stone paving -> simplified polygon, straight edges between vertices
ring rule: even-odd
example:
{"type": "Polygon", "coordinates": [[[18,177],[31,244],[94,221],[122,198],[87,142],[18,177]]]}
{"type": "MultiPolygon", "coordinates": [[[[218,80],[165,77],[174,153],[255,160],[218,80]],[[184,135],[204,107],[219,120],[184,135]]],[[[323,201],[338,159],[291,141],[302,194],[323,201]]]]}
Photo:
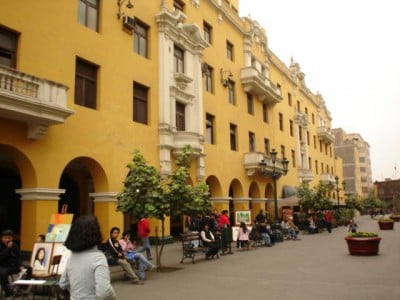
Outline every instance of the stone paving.
{"type": "Polygon", "coordinates": [[[360,299],[400,300],[400,223],[396,223],[394,231],[380,231],[376,221],[366,216],[357,218],[360,231],[378,232],[382,239],[378,256],[368,257],[349,256],[344,238],[347,233],[344,227],[335,228],[331,234],[325,232],[314,235],[300,235],[301,241],[286,241],[269,248],[261,248],[249,251],[240,251],[217,260],[205,260],[202,256],[197,257],[197,263],[192,265],[188,259],[183,265],[179,264],[181,257],[181,244],[177,243],[166,247],[163,258],[164,265],[183,269],[169,273],[149,273],[145,285],[137,286],[125,281],[113,281],[113,285],[118,294],[118,299],[207,299],[307,299],[347,299],[355,300],[360,299]]]}

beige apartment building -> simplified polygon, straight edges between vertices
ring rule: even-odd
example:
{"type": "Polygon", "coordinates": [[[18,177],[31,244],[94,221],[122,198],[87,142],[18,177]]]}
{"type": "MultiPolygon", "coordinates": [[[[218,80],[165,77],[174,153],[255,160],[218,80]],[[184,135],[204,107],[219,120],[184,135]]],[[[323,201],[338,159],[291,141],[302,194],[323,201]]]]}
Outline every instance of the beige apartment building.
{"type": "Polygon", "coordinates": [[[343,170],[344,180],[346,184],[346,194],[364,197],[368,196],[373,190],[373,189],[370,154],[369,150],[370,146],[362,137],[359,133],[352,133],[348,134],[341,128],[337,128],[332,130],[335,137],[334,147],[336,155],[343,159],[343,170]]]}

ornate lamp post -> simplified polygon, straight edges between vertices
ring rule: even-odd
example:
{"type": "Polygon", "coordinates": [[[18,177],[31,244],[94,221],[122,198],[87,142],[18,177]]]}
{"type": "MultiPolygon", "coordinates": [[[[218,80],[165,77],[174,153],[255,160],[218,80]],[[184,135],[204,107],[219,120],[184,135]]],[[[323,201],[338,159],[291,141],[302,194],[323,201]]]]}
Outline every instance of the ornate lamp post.
{"type": "MultiPolygon", "coordinates": [[[[339,192],[340,188],[339,190],[339,177],[337,176],[335,176],[336,185],[337,199],[337,207],[339,208],[340,203],[339,192]]],[[[346,184],[344,180],[343,180],[342,184],[343,188],[343,191],[345,191],[345,186],[346,184]]]]}
{"type": "Polygon", "coordinates": [[[277,153],[274,148],[270,153],[272,164],[272,169],[271,171],[267,170],[267,165],[264,159],[259,164],[261,176],[270,176],[273,178],[274,198],[275,213],[274,218],[275,228],[280,228],[280,225],[278,213],[278,208],[277,185],[277,181],[282,175],[286,175],[288,171],[288,168],[289,162],[285,157],[281,162],[283,171],[277,170],[276,167],[277,157],[277,153]]]}

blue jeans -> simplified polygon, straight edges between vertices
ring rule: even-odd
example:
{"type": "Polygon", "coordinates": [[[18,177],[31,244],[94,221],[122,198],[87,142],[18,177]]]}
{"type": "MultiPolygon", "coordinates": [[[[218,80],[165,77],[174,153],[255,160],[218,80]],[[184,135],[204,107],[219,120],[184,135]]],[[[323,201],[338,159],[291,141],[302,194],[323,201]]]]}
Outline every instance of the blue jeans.
{"type": "Polygon", "coordinates": [[[138,275],[141,280],[145,279],[146,275],[145,271],[150,268],[154,266],[153,265],[142,253],[135,253],[135,257],[134,258],[136,261],[138,265],[138,275]]]}
{"type": "Polygon", "coordinates": [[[261,235],[264,241],[264,245],[271,246],[271,241],[270,237],[268,233],[261,233],[261,235]]]}
{"type": "Polygon", "coordinates": [[[151,256],[150,245],[149,238],[147,237],[145,238],[141,238],[143,246],[139,248],[141,249],[136,250],[138,251],[136,252],[141,252],[146,251],[146,253],[147,259],[151,260],[152,259],[151,256]]]}

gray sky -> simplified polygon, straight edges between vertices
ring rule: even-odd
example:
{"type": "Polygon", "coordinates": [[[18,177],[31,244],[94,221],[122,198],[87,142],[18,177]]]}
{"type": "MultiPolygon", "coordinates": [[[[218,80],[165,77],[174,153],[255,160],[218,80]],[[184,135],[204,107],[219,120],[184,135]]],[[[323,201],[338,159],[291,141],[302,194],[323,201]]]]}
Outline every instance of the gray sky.
{"type": "Polygon", "coordinates": [[[240,0],[240,16],[250,16],[261,24],[266,29],[269,46],[287,65],[292,55],[306,75],[306,83],[313,92],[319,91],[325,100],[333,118],[333,127],[341,127],[348,133],[359,132],[370,145],[373,180],[381,180],[387,177],[400,178],[400,4],[395,0],[380,0],[379,2],[370,0],[302,0],[281,0],[277,1],[263,0],[240,0]],[[394,169],[397,163],[397,175],[394,169]]]}

